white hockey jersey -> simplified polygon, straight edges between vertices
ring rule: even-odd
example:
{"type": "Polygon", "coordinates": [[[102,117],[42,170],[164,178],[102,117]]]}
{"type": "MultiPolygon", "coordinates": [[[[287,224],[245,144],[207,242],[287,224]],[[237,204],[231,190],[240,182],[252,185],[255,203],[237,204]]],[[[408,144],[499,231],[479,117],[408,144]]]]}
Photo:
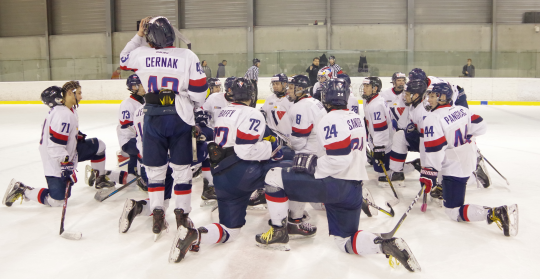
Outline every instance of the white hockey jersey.
{"type": "Polygon", "coordinates": [[[292,149],[297,153],[316,154],[321,151],[320,146],[317,141],[318,122],[323,116],[327,114],[326,110],[321,102],[311,97],[305,97],[293,104],[289,110],[289,115],[292,126],[291,141],[292,149]]]}
{"type": "Polygon", "coordinates": [[[261,108],[266,114],[266,122],[269,128],[275,131],[278,131],[285,136],[290,139],[292,131],[292,126],[290,118],[288,112],[293,103],[289,101],[287,97],[282,97],[280,98],[273,94],[266,99],[264,104],[261,108]]]}
{"type": "Polygon", "coordinates": [[[454,105],[459,95],[459,92],[456,85],[453,85],[443,79],[436,77],[432,76],[428,76],[429,82],[428,88],[429,86],[430,88],[433,84],[442,83],[446,83],[450,85],[453,91],[452,98],[454,105]]]}
{"type": "Polygon", "coordinates": [[[135,114],[139,107],[144,106],[132,96],[130,97],[122,101],[120,105],[118,117],[119,121],[117,128],[117,133],[119,145],[121,148],[125,144],[132,138],[136,138],[136,133],[133,124],[135,114]]]}
{"type": "Polygon", "coordinates": [[[390,110],[390,115],[392,119],[392,126],[394,130],[405,129],[409,123],[409,106],[405,105],[404,94],[404,93],[396,95],[392,101],[387,103],[390,110]]]}
{"type": "Polygon", "coordinates": [[[354,113],[359,115],[360,114],[359,109],[359,102],[358,98],[357,98],[351,93],[349,97],[347,107],[350,111],[354,112],[354,113]]]}
{"type": "Polygon", "coordinates": [[[69,160],[73,163],[76,169],[78,159],[76,147],[77,147],[78,121],[78,116],[76,110],[68,108],[62,105],[57,105],[51,109],[43,124],[39,149],[42,161],[45,176],[61,177],[61,170],[60,163],[64,161],[65,157],[69,155],[69,160]]]}
{"type": "Polygon", "coordinates": [[[470,139],[471,136],[478,136],[484,134],[487,128],[485,123],[482,118],[477,115],[473,115],[467,108],[459,106],[442,105],[428,114],[424,121],[424,139],[425,155],[421,165],[424,167],[431,167],[439,171],[442,175],[458,177],[469,177],[476,167],[477,160],[475,144],[470,139]]]}
{"type": "Polygon", "coordinates": [[[242,104],[233,103],[220,111],[216,119],[214,131],[214,142],[225,148],[228,147],[234,147],[235,153],[240,159],[250,161],[258,161],[270,159],[272,150],[271,142],[262,140],[266,126],[264,116],[258,109],[242,104]]]}
{"type": "Polygon", "coordinates": [[[175,104],[177,112],[184,122],[190,125],[195,125],[194,116],[193,112],[195,107],[200,107],[204,103],[208,87],[206,81],[206,77],[197,56],[189,49],[170,47],[159,49],[150,48],[146,43],[144,38],[137,35],[135,35],[122,51],[120,57],[120,65],[122,70],[132,70],[137,73],[147,93],[156,93],[163,88],[170,89],[178,93],[176,96],[175,104]]]}
{"type": "Polygon", "coordinates": [[[133,126],[136,133],[136,140],[137,140],[136,144],[137,148],[139,151],[138,157],[142,159],[143,149],[143,142],[142,142],[144,123],[144,106],[141,106],[135,111],[133,119],[133,126]]]}
{"type": "Polygon", "coordinates": [[[317,138],[320,145],[324,147],[325,153],[317,159],[315,178],[320,179],[330,176],[334,178],[357,181],[369,179],[367,173],[365,166],[367,161],[365,153],[366,135],[364,124],[360,116],[351,111],[343,110],[334,110],[323,116],[320,121],[317,129],[317,138]]]}
{"type": "Polygon", "coordinates": [[[203,110],[208,112],[210,116],[210,118],[208,122],[208,127],[210,128],[214,128],[215,126],[215,121],[220,112],[223,108],[225,108],[230,105],[230,102],[225,99],[225,94],[227,93],[212,93],[206,100],[203,106],[202,107],[203,110]]]}
{"type": "Polygon", "coordinates": [[[404,89],[402,92],[398,93],[396,93],[393,87],[392,88],[388,88],[380,91],[380,96],[388,103],[394,102],[394,99],[398,96],[400,96],[403,92],[404,94],[404,89]]]}
{"type": "Polygon", "coordinates": [[[370,136],[371,143],[375,146],[385,146],[385,151],[390,153],[392,144],[392,136],[393,130],[391,121],[390,112],[384,99],[379,95],[373,98],[369,101],[364,101],[363,105],[364,109],[364,113],[368,129],[370,136]]]}

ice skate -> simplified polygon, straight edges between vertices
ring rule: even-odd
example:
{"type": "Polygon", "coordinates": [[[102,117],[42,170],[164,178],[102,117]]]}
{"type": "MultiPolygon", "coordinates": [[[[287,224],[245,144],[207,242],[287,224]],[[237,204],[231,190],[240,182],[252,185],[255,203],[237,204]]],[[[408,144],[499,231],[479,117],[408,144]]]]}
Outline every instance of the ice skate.
{"type": "Polygon", "coordinates": [[[25,197],[24,193],[28,189],[32,190],[33,188],[26,186],[21,182],[19,182],[15,179],[12,179],[6,190],[2,203],[8,207],[11,207],[15,201],[16,201],[20,198],[22,204],[22,200],[29,201],[29,199],[25,197]]]}
{"type": "Polygon", "coordinates": [[[85,168],[85,175],[84,180],[87,185],[92,187],[93,186],[94,186],[96,176],[95,175],[94,171],[90,165],[86,165],[85,168]]]}
{"type": "Polygon", "coordinates": [[[214,185],[209,185],[209,183],[207,179],[203,179],[203,191],[201,197],[202,200],[200,205],[201,207],[206,206],[213,206],[218,203],[217,202],[217,198],[214,185]]]}
{"type": "Polygon", "coordinates": [[[488,210],[487,219],[488,224],[496,223],[498,227],[502,230],[505,236],[516,236],[518,232],[519,220],[518,204],[514,204],[509,206],[504,205],[499,207],[491,208],[488,210]]]}
{"type": "Polygon", "coordinates": [[[96,178],[95,181],[95,188],[99,190],[99,189],[108,188],[114,187],[116,184],[115,182],[109,181],[109,179],[105,174],[101,176],[98,170],[94,170],[94,174],[96,178]]]}
{"type": "MultiPolygon", "coordinates": [[[[377,216],[378,214],[378,210],[375,208],[370,206],[366,203],[363,202],[362,205],[362,210],[368,217],[377,216]]],[[[370,192],[367,188],[363,186],[362,193],[363,198],[374,204],[376,204],[375,203],[374,199],[370,192]]]]}
{"type": "Polygon", "coordinates": [[[421,267],[419,265],[412,252],[404,240],[400,238],[393,238],[384,240],[378,236],[374,241],[375,244],[381,244],[381,250],[389,259],[390,265],[394,268],[393,257],[397,261],[397,265],[402,264],[408,270],[412,272],[417,272],[421,271],[421,267]]]}
{"type": "Polygon", "coordinates": [[[411,165],[416,171],[420,172],[422,167],[421,166],[421,162],[419,158],[416,159],[412,161],[408,162],[406,162],[405,166],[406,164],[405,168],[408,166],[406,165],[411,165]]]}
{"type": "Polygon", "coordinates": [[[385,188],[390,187],[390,183],[389,185],[386,175],[384,173],[380,173],[378,179],[378,186],[381,187],[385,188]]]}
{"type": "Polygon", "coordinates": [[[196,245],[198,250],[198,245],[197,241],[199,238],[199,230],[192,228],[187,228],[181,225],[177,230],[177,231],[174,237],[173,243],[169,255],[169,263],[177,263],[183,260],[185,256],[192,246],[196,245]]]}
{"type": "Polygon", "coordinates": [[[392,172],[391,177],[390,175],[392,184],[395,187],[405,187],[405,182],[404,173],[402,172],[392,172]]]}
{"type": "Polygon", "coordinates": [[[437,184],[436,186],[431,189],[430,193],[430,197],[431,201],[436,203],[439,207],[442,207],[443,205],[443,189],[441,184],[437,184]]]}
{"type": "Polygon", "coordinates": [[[370,148],[368,146],[366,149],[366,153],[367,161],[369,165],[373,165],[373,161],[372,152],[370,148]]]}
{"type": "Polygon", "coordinates": [[[476,178],[484,188],[488,188],[491,184],[491,180],[490,176],[483,159],[481,155],[478,155],[477,160],[477,166],[476,170],[472,173],[474,174],[476,178]]]}
{"type": "Polygon", "coordinates": [[[122,233],[126,233],[129,229],[135,217],[141,213],[143,209],[143,204],[144,206],[147,202],[143,200],[139,201],[136,201],[131,199],[127,199],[124,205],[122,214],[119,220],[119,232],[122,233]]]}
{"type": "Polygon", "coordinates": [[[258,234],[256,236],[256,245],[261,248],[273,250],[289,251],[290,247],[288,243],[289,239],[286,217],[281,222],[281,227],[276,226],[272,225],[272,221],[269,221],[270,229],[266,233],[258,234]]]}
{"type": "Polygon", "coordinates": [[[176,219],[177,229],[181,226],[183,226],[187,228],[194,228],[194,225],[191,219],[188,217],[189,213],[184,213],[184,210],[178,208],[174,210],[175,217],[176,219]]]}
{"type": "Polygon", "coordinates": [[[259,189],[255,191],[254,191],[250,198],[249,203],[247,209],[250,210],[266,210],[267,208],[267,202],[265,196],[265,190],[263,189],[259,189]]]}
{"type": "Polygon", "coordinates": [[[137,185],[141,191],[148,192],[148,188],[146,182],[141,178],[143,177],[139,177],[136,183],[137,183],[137,185]]]}
{"type": "Polygon", "coordinates": [[[287,231],[289,235],[289,239],[296,239],[307,238],[315,236],[318,228],[305,221],[304,218],[294,219],[293,219],[289,217],[288,219],[287,226],[287,231]]]}
{"type": "Polygon", "coordinates": [[[193,166],[191,167],[192,173],[192,178],[195,179],[199,178],[202,174],[202,164],[200,163],[193,166]]]}
{"type": "Polygon", "coordinates": [[[164,210],[160,208],[157,208],[153,210],[153,225],[152,230],[154,234],[154,242],[155,242],[159,239],[161,235],[164,230],[168,230],[168,224],[165,219],[165,215],[164,210]]]}

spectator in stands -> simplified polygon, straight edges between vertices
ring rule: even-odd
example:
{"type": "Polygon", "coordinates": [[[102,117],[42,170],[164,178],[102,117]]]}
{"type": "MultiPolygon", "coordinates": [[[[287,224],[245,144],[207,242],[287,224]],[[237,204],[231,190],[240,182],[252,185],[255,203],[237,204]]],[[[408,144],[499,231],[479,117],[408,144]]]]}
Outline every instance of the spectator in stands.
{"type": "Polygon", "coordinates": [[[117,68],[113,73],[111,77],[111,79],[119,79],[121,78],[120,74],[121,76],[121,69],[122,68],[118,67],[117,68]]]}
{"type": "Polygon", "coordinates": [[[332,72],[334,77],[335,77],[339,74],[343,74],[342,68],[337,64],[336,63],[335,64],[336,60],[335,56],[330,56],[329,59],[329,67],[332,68],[332,72]]]}
{"type": "Polygon", "coordinates": [[[475,77],[475,68],[472,64],[472,60],[470,58],[467,60],[467,64],[463,66],[462,75],[463,73],[464,77],[475,77]]]}
{"type": "Polygon", "coordinates": [[[224,60],[222,62],[218,64],[218,68],[216,77],[219,78],[226,77],[225,68],[226,64],[227,66],[227,62],[228,61],[224,60]]]}
{"type": "Polygon", "coordinates": [[[207,61],[205,60],[204,59],[201,63],[202,69],[204,71],[207,78],[211,78],[212,76],[210,67],[207,65],[207,61]]]}
{"type": "Polygon", "coordinates": [[[313,60],[312,65],[309,66],[306,70],[306,71],[308,74],[308,76],[312,87],[317,81],[317,74],[320,68],[319,65],[319,58],[317,57],[316,56],[313,60]]]}

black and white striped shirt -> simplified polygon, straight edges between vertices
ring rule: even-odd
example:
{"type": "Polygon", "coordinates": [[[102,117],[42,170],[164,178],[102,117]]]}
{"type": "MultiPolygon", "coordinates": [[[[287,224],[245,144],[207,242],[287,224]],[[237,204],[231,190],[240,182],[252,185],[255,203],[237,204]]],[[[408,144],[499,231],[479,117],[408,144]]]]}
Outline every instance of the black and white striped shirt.
{"type": "Polygon", "coordinates": [[[254,65],[255,66],[251,66],[247,71],[244,77],[245,78],[250,80],[254,80],[258,81],[259,68],[258,67],[254,65]]]}
{"type": "Polygon", "coordinates": [[[333,64],[335,65],[328,65],[328,68],[329,66],[332,70],[332,73],[334,78],[338,76],[336,75],[343,73],[342,70],[342,68],[337,64],[333,64]]]}

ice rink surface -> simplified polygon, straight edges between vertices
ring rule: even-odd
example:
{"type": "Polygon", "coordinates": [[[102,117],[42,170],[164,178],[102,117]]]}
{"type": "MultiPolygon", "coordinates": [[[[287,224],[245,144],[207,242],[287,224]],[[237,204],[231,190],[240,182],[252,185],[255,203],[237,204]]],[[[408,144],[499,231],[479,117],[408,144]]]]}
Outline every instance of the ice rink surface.
{"type": "MultiPolygon", "coordinates": [[[[291,251],[287,252],[263,250],[255,246],[255,234],[268,231],[269,214],[265,211],[248,211],[247,223],[238,239],[231,243],[202,246],[200,253],[189,253],[181,264],[169,264],[167,259],[174,232],[173,228],[154,243],[151,228],[151,217],[138,216],[127,234],[118,233],[118,221],[126,198],[143,199],[148,195],[132,186],[100,204],[93,199],[96,190],[83,183],[85,162],[78,164],[78,181],[69,200],[66,219],[66,229],[83,232],[83,238],[77,242],[58,237],[61,208],[50,208],[34,202],[15,203],[11,208],[0,206],[0,278],[265,278],[540,278],[540,270],[535,264],[540,245],[537,235],[540,231],[539,204],[540,190],[537,173],[540,169],[540,107],[500,106],[471,106],[472,112],[481,115],[488,124],[488,133],[476,140],[484,156],[511,182],[509,187],[492,168],[488,168],[494,185],[487,189],[478,189],[474,179],[469,180],[466,203],[493,206],[518,203],[520,212],[519,234],[514,238],[505,237],[495,224],[488,226],[485,222],[461,223],[450,221],[442,209],[429,202],[427,212],[422,213],[418,204],[395,235],[405,239],[422,267],[422,273],[410,273],[400,266],[392,269],[383,255],[374,255],[363,257],[343,253],[338,250],[328,232],[325,212],[315,210],[309,205],[305,206],[312,218],[310,222],[319,228],[315,238],[290,241],[291,251]]],[[[32,187],[46,187],[38,146],[43,122],[49,109],[43,105],[0,105],[0,126],[2,133],[0,144],[0,191],[2,195],[13,177],[32,187]]],[[[116,133],[118,105],[83,105],[79,108],[80,130],[90,137],[98,137],[107,144],[107,169],[115,168],[115,152],[119,149],[116,133]]],[[[392,229],[419,190],[417,172],[406,175],[406,188],[397,189],[403,197],[401,203],[395,206],[396,216],[392,218],[382,214],[369,219],[362,213],[359,229],[374,232],[387,232],[392,229]]],[[[209,207],[199,208],[202,181],[200,177],[194,180],[191,217],[197,227],[218,221],[218,212],[211,212],[209,207]]],[[[391,189],[377,187],[373,170],[370,166],[368,172],[373,180],[365,182],[380,207],[391,197],[391,189]]],[[[175,226],[172,205],[166,218],[170,225],[175,226]]],[[[406,160],[417,158],[417,154],[411,154],[406,160]]]]}

